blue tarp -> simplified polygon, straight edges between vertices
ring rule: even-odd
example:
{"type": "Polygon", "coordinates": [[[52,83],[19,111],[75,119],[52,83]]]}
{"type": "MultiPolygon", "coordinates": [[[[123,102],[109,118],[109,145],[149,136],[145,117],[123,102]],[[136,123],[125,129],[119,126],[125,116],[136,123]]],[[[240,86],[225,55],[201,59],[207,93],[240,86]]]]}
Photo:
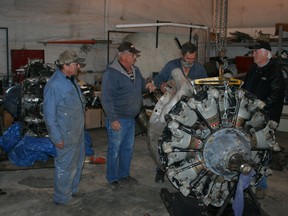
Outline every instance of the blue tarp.
{"type": "Polygon", "coordinates": [[[15,123],[5,131],[2,137],[0,137],[0,146],[6,153],[10,152],[11,149],[15,147],[20,140],[21,140],[22,126],[20,123],[15,123]]]}
{"type": "MultiPolygon", "coordinates": [[[[45,162],[52,157],[56,157],[56,151],[55,147],[49,138],[45,137],[41,138],[29,136],[21,136],[22,132],[22,127],[21,123],[17,122],[10,127],[4,133],[2,137],[0,137],[0,146],[7,154],[8,152],[8,157],[11,162],[17,166],[32,166],[35,161],[41,161],[45,162]]],[[[94,155],[94,151],[92,148],[92,140],[90,134],[85,130],[85,145],[86,155],[90,156],[94,155]]]]}
{"type": "Polygon", "coordinates": [[[56,150],[49,138],[39,138],[28,136],[24,136],[18,143],[14,148],[13,147],[9,153],[8,151],[8,156],[10,161],[17,166],[31,166],[33,165],[35,161],[42,161],[46,162],[51,156],[54,157],[56,156],[56,150]]]}

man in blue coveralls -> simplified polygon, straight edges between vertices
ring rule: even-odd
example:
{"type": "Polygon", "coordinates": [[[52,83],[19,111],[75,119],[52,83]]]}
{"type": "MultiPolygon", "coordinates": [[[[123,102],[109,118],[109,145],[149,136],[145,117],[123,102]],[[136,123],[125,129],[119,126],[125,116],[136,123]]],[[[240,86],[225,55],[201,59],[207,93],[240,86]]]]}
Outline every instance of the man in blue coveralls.
{"type": "Polygon", "coordinates": [[[72,50],[67,50],[59,55],[57,62],[57,68],[45,86],[44,93],[44,100],[43,107],[44,117],[48,133],[51,140],[56,147],[57,155],[54,161],[55,165],[54,178],[54,192],[53,199],[55,204],[63,206],[80,204],[80,200],[76,198],[80,181],[81,174],[84,162],[85,156],[84,116],[85,110],[84,98],[78,85],[74,80],[75,75],[80,67],[80,63],[84,61],[84,59],[78,57],[76,53],[72,50]]]}
{"type": "Polygon", "coordinates": [[[193,44],[189,42],[185,42],[181,47],[181,56],[168,62],[154,78],[153,80],[156,87],[158,88],[164,93],[166,92],[167,82],[173,79],[171,74],[174,69],[177,68],[181,69],[182,72],[185,77],[191,80],[199,79],[202,78],[206,78],[208,77],[206,72],[205,69],[202,64],[197,61],[197,47],[193,44]]]}

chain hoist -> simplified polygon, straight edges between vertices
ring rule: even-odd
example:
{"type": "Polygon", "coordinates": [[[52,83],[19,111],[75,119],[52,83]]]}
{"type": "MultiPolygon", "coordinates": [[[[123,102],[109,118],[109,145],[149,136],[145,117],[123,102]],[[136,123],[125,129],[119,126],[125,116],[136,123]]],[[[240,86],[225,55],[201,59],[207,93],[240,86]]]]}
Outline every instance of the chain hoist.
{"type": "Polygon", "coordinates": [[[216,0],[215,11],[215,23],[216,47],[222,58],[224,56],[226,51],[227,35],[227,31],[228,11],[228,0],[216,0]]]}

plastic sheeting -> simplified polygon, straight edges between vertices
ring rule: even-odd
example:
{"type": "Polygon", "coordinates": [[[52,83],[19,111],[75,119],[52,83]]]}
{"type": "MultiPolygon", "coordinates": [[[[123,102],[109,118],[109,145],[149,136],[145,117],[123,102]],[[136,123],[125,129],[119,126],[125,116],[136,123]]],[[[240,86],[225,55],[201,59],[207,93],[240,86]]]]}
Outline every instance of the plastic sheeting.
{"type": "MultiPolygon", "coordinates": [[[[2,137],[0,137],[0,146],[7,154],[8,152],[8,157],[11,162],[17,166],[32,166],[35,161],[40,161],[45,162],[52,157],[56,157],[56,151],[55,147],[49,138],[45,137],[41,138],[37,137],[25,136],[21,137],[22,131],[22,123],[16,122],[9,128],[4,133],[2,137]]],[[[92,140],[90,134],[85,130],[85,143],[86,155],[90,156],[94,155],[94,151],[92,148],[92,140]]]]}
{"type": "Polygon", "coordinates": [[[42,161],[46,162],[51,156],[54,157],[56,156],[56,150],[49,138],[39,138],[28,136],[24,136],[17,144],[14,148],[12,148],[8,155],[10,161],[17,166],[31,166],[33,165],[35,161],[42,161]]]}
{"type": "Polygon", "coordinates": [[[20,140],[21,140],[22,126],[20,123],[15,123],[5,131],[2,137],[0,137],[0,146],[4,151],[8,153],[11,149],[15,147],[20,140]]]}

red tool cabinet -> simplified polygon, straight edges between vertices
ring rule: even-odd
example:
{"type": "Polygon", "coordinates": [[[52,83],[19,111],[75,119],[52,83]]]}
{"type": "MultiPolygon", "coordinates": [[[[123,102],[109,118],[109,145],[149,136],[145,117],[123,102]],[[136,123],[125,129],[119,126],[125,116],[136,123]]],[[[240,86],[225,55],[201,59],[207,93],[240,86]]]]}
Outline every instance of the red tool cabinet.
{"type": "Polygon", "coordinates": [[[24,66],[28,65],[29,61],[29,60],[38,59],[42,60],[44,65],[44,50],[32,50],[22,49],[18,50],[16,49],[12,49],[11,52],[11,66],[13,77],[15,82],[20,82],[24,79],[23,75],[19,69],[24,68],[24,66]]]}

